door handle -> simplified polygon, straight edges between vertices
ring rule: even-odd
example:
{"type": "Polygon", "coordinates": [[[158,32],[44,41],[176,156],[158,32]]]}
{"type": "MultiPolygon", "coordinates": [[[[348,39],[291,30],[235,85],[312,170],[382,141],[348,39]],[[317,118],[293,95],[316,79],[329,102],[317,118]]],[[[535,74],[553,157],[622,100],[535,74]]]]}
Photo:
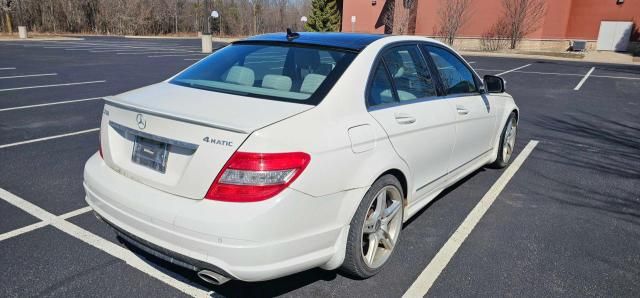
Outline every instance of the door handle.
{"type": "Polygon", "coordinates": [[[462,115],[466,115],[469,114],[469,110],[467,109],[463,106],[456,106],[456,107],[458,114],[462,115]]]}
{"type": "Polygon", "coordinates": [[[400,124],[411,124],[415,122],[416,120],[417,119],[408,114],[402,113],[396,113],[395,116],[396,122],[400,124]]]}

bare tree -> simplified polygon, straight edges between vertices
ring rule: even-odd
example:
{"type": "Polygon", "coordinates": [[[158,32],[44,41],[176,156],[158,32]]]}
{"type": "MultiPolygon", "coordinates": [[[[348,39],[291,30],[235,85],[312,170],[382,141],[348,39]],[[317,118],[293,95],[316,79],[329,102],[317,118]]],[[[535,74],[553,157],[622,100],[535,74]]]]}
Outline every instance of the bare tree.
{"type": "Polygon", "coordinates": [[[448,0],[446,1],[442,1],[438,10],[439,22],[437,29],[435,31],[438,35],[443,37],[446,43],[452,46],[458,32],[468,20],[469,9],[471,1],[469,0],[448,0]]]}
{"type": "Polygon", "coordinates": [[[10,0],[4,0],[0,1],[0,8],[2,9],[4,16],[4,27],[6,32],[10,33],[13,31],[12,24],[11,11],[13,7],[14,1],[10,0]]]}
{"type": "Polygon", "coordinates": [[[391,6],[389,12],[392,17],[392,25],[393,33],[399,35],[412,33],[412,28],[416,24],[412,24],[415,20],[416,14],[417,0],[395,0],[393,6],[391,6]]]}
{"type": "Polygon", "coordinates": [[[495,23],[493,24],[491,28],[487,31],[483,33],[480,42],[481,49],[484,51],[497,51],[502,49],[508,46],[509,42],[508,33],[508,27],[506,23],[505,25],[504,19],[500,19],[495,23]]]}
{"type": "Polygon", "coordinates": [[[221,18],[211,23],[212,29],[231,35],[248,35],[264,32],[284,31],[288,26],[294,30],[302,28],[300,17],[310,12],[310,0],[217,0],[213,1],[191,0],[0,0],[0,30],[9,30],[14,18],[22,25],[28,26],[30,31],[43,32],[98,33],[109,34],[130,34],[134,35],[159,34],[200,31],[207,26],[206,20],[212,10],[220,12],[221,18]]]}
{"type": "Polygon", "coordinates": [[[508,30],[508,35],[510,42],[510,48],[515,49],[517,45],[522,39],[526,35],[533,32],[540,26],[540,22],[546,11],[546,0],[502,0],[502,5],[504,10],[504,14],[503,18],[508,30]]]}

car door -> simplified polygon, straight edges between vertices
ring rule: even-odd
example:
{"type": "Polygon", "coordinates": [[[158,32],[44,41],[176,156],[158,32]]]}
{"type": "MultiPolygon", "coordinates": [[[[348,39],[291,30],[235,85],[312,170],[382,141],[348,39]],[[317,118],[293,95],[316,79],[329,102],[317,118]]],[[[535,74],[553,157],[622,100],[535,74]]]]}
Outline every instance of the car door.
{"type": "Polygon", "coordinates": [[[447,101],[438,96],[437,85],[417,44],[404,44],[385,49],[373,69],[367,94],[369,112],[385,129],[394,148],[401,158],[407,163],[411,173],[412,184],[416,199],[430,192],[443,182],[450,165],[450,158],[454,143],[456,115],[453,106],[447,101]]]}
{"type": "Polygon", "coordinates": [[[422,46],[429,54],[438,73],[447,101],[454,105],[456,121],[455,127],[456,133],[456,138],[451,161],[451,172],[461,169],[465,166],[473,164],[473,162],[489,152],[492,148],[495,133],[495,112],[489,98],[479,90],[480,81],[463,61],[456,55],[449,50],[440,46],[422,46]]]}

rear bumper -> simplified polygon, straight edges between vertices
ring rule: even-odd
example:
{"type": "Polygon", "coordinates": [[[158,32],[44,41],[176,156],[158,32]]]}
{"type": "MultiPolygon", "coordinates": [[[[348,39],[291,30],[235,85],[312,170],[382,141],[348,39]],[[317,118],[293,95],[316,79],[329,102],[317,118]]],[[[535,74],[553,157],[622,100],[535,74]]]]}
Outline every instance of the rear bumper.
{"type": "Polygon", "coordinates": [[[150,254],[168,262],[189,270],[195,271],[208,270],[213,271],[229,278],[233,278],[230,274],[212,264],[209,264],[205,262],[188,257],[153,244],[130,233],[100,217],[101,220],[109,225],[116,233],[120,237],[128,243],[150,254]]]}
{"type": "Polygon", "coordinates": [[[208,269],[232,278],[248,281],[269,280],[333,262],[344,253],[344,243],[350,218],[365,190],[354,190],[323,197],[312,197],[289,188],[276,197],[262,202],[250,203],[234,203],[205,200],[194,200],[166,193],[134,181],[114,171],[106,165],[98,155],[94,155],[85,165],[84,184],[87,202],[100,216],[122,234],[154,251],[170,257],[191,266],[191,270],[208,269]]]}

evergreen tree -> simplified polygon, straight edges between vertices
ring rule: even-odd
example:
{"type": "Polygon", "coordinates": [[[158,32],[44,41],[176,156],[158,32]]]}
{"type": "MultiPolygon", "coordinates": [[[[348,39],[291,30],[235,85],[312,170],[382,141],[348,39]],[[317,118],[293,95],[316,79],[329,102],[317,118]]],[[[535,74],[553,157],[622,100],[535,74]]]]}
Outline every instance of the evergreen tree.
{"type": "Polygon", "coordinates": [[[311,12],[305,25],[305,30],[309,31],[318,32],[340,31],[340,23],[341,17],[337,7],[336,0],[312,0],[312,7],[311,12]]]}

